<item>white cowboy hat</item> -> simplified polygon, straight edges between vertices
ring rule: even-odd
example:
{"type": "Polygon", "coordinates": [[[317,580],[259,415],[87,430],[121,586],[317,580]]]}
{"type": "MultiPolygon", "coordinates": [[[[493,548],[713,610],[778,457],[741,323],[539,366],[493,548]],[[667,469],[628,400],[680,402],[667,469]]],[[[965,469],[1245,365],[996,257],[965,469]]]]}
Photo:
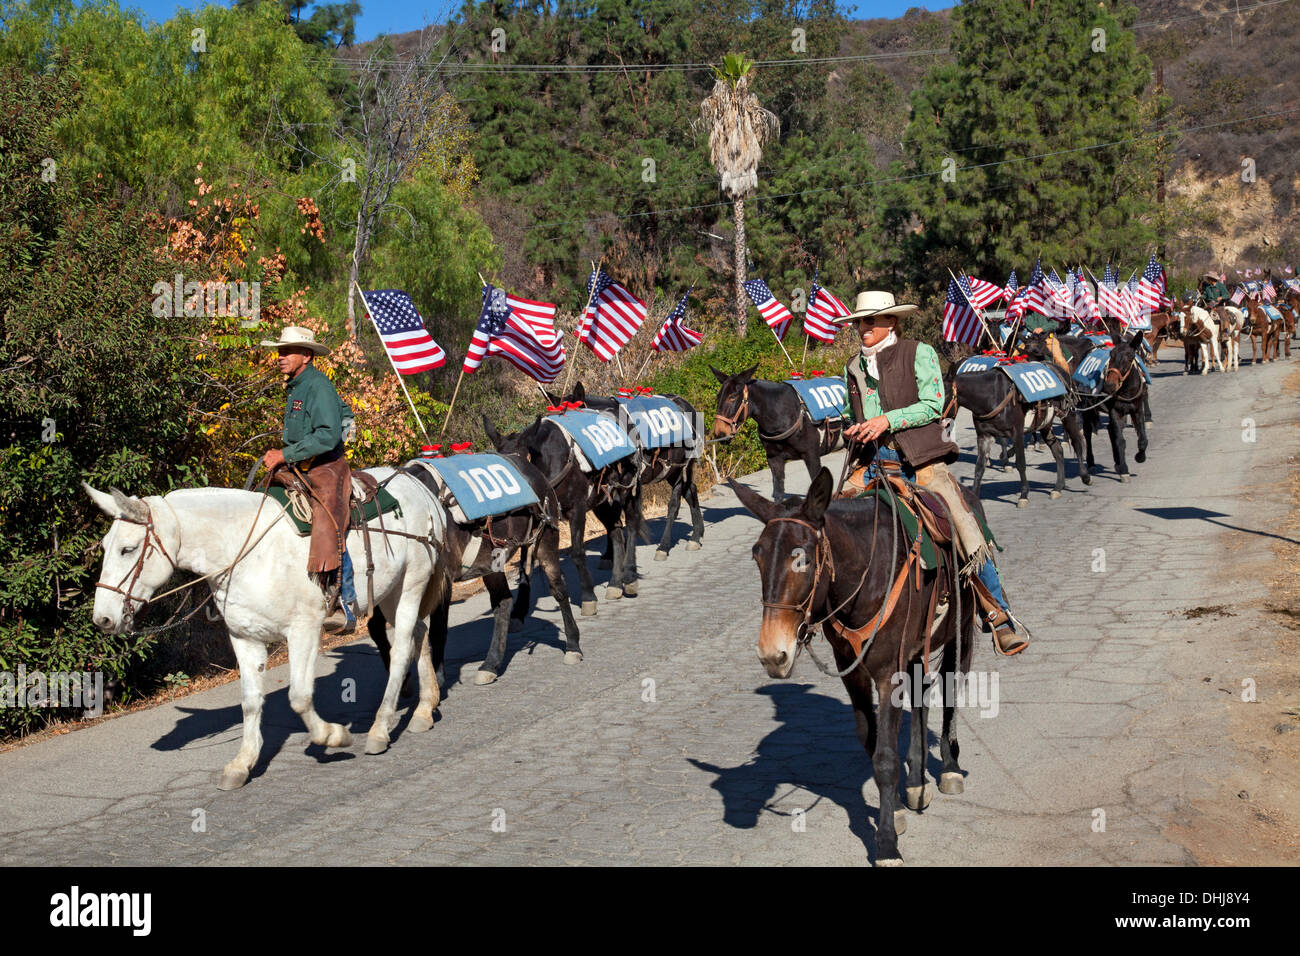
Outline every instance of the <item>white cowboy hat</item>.
{"type": "Polygon", "coordinates": [[[893,294],[886,291],[867,291],[858,293],[855,304],[855,311],[848,316],[836,319],[836,324],[847,324],[860,318],[887,315],[895,315],[899,316],[916,311],[918,306],[911,304],[897,304],[893,294]]]}
{"type": "Polygon", "coordinates": [[[296,347],[308,349],[314,355],[324,355],[330,351],[329,347],[315,341],[314,332],[308,328],[289,326],[281,330],[279,341],[261,340],[261,346],[269,348],[296,347]]]}

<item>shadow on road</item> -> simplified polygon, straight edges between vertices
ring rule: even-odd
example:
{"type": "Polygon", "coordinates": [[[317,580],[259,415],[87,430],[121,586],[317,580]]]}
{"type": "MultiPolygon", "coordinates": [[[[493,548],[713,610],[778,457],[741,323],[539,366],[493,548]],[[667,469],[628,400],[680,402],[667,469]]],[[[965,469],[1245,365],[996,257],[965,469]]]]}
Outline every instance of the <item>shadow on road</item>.
{"type": "MultiPolygon", "coordinates": [[[[870,780],[874,789],[872,762],[857,739],[852,708],[847,703],[815,691],[812,684],[777,683],[761,686],[754,691],[771,698],[780,726],[762,739],[750,761],[735,767],[721,767],[688,757],[690,764],[717,777],[710,786],[724,798],[724,823],[741,830],[755,827],[762,812],[792,818],[795,808],[807,812],[826,799],[845,810],[851,832],[862,842],[872,863],[875,859],[875,832],[880,808],[869,806],[862,791],[870,780]]],[[[910,712],[903,711],[899,741],[906,741],[910,732],[910,712]]],[[[928,773],[935,779],[940,771],[937,759],[927,755],[928,773]]],[[[931,746],[938,744],[935,734],[927,734],[931,746]]]]}
{"type": "Polygon", "coordinates": [[[1231,515],[1197,507],[1185,506],[1181,507],[1153,508],[1137,508],[1138,512],[1167,520],[1200,520],[1227,529],[1275,539],[1295,545],[1300,543],[1296,540],[1268,532],[1246,528],[1215,520],[1217,518],[1231,517],[1231,515]]]}

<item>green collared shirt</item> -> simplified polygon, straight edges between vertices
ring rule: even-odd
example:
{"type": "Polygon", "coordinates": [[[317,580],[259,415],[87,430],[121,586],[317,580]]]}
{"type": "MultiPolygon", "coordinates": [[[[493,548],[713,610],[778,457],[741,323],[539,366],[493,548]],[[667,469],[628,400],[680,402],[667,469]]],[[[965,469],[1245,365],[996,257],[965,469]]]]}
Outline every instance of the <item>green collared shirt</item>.
{"type": "MultiPolygon", "coordinates": [[[[924,343],[918,343],[914,364],[914,369],[919,395],[918,401],[905,407],[884,412],[891,432],[922,426],[940,418],[944,402],[944,394],[938,355],[934,348],[924,343]]],[[[858,359],[867,387],[861,397],[864,421],[882,415],[878,381],[867,371],[865,359],[859,354],[858,359]]],[[[842,413],[852,419],[853,415],[850,401],[846,398],[842,413]]]]}
{"type": "Polygon", "coordinates": [[[1220,304],[1228,300],[1229,296],[1228,290],[1224,284],[1220,282],[1207,284],[1202,293],[1204,298],[1208,304],[1213,305],[1220,304]]]}
{"type": "Polygon", "coordinates": [[[342,447],[342,416],[345,407],[328,377],[312,365],[308,365],[287,384],[287,399],[283,436],[284,443],[283,454],[286,462],[297,463],[342,447]]]}

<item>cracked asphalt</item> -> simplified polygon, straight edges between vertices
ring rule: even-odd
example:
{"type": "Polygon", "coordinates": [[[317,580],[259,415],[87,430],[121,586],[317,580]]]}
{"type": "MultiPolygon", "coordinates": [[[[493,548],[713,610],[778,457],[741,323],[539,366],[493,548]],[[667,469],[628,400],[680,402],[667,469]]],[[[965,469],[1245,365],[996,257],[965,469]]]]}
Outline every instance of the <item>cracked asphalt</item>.
{"type": "MultiPolygon", "coordinates": [[[[262,759],[244,790],[218,793],[216,775],[240,746],[237,682],[0,755],[0,863],[12,864],[867,864],[873,857],[877,791],[841,684],[802,660],[790,681],[769,681],[756,659],[759,583],[749,552],[760,528],[725,488],[706,498],[704,550],[683,549],[684,522],[669,561],[655,563],[650,545],[639,547],[640,597],[601,603],[597,618],[579,618],[585,661],[565,667],[555,604],[537,575],[538,607],[523,633],[512,635],[505,670],[494,686],[471,683],[491,633],[485,593],[453,607],[445,695],[433,731],[405,734],[408,700],[388,753],[366,757],[361,750],[381,690],[381,665],[368,639],[323,654],[315,693],[321,716],[350,725],[357,742],[349,751],[313,747],[287,701],[287,668],[269,671],[262,759]],[[357,681],[356,703],[345,702],[345,678],[357,681]]],[[[1270,543],[1288,504],[1286,480],[1300,406],[1281,386],[1291,364],[1285,361],[1224,375],[1182,377],[1168,360],[1156,369],[1149,460],[1139,466],[1128,484],[1116,481],[1104,432],[1095,443],[1102,472],[1086,492],[1070,468],[1064,498],[1048,500],[1053,465],[1046,449],[1031,453],[1031,506],[1017,510],[1014,473],[987,472],[984,493],[1013,607],[1034,631],[1030,650],[1013,660],[996,658],[985,635],[975,653],[974,668],[997,680],[996,715],[972,706],[958,713],[965,794],[936,797],[925,814],[912,814],[899,846],[908,864],[1187,864],[1194,858],[1169,832],[1196,799],[1209,799],[1242,758],[1225,729],[1240,686],[1272,646],[1264,616],[1270,543]],[[1190,609],[1221,605],[1234,615],[1185,616],[1190,609]]],[[[969,484],[974,434],[965,426],[957,473],[969,484]]],[[[930,776],[938,774],[936,713],[931,720],[930,776]]],[[[800,465],[789,470],[790,491],[803,491],[808,477],[800,465]]],[[[770,491],[766,472],[745,481],[770,491]]]]}

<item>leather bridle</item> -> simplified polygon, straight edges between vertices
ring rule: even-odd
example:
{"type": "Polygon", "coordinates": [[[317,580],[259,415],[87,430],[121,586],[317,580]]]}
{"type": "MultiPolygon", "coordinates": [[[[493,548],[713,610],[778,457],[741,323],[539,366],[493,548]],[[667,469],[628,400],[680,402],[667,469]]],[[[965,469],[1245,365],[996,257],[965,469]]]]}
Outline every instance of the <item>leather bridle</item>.
{"type": "Polygon", "coordinates": [[[1126,370],[1121,373],[1118,368],[1108,367],[1104,377],[1108,381],[1112,375],[1118,376],[1115,386],[1114,397],[1124,401],[1128,401],[1136,399],[1136,394],[1131,398],[1126,398],[1120,394],[1124,384],[1132,373],[1137,364],[1137,358],[1136,354],[1126,370]]]}
{"type": "Polygon", "coordinates": [[[718,422],[725,423],[730,429],[726,437],[730,437],[736,433],[748,416],[749,410],[749,385],[747,384],[742,387],[741,397],[734,412],[729,416],[723,414],[719,411],[715,412],[715,418],[714,427],[715,431],[719,431],[718,422]]]}
{"type": "MultiPolygon", "coordinates": [[[[116,586],[96,581],[95,586],[120,594],[123,598],[123,621],[129,630],[133,624],[136,611],[141,610],[150,603],[151,598],[139,598],[131,593],[143,572],[148,555],[152,550],[156,550],[166,558],[174,571],[178,569],[176,562],[168,552],[155,528],[153,512],[148,505],[144,504],[147,516],[144,520],[129,517],[124,514],[118,516],[117,520],[144,526],[145,532],[144,539],[140,546],[140,552],[133,566],[116,586]],[[133,607],[132,602],[138,602],[138,607],[133,607]]],[[[178,538],[180,523],[177,518],[178,538]]]]}
{"type": "Polygon", "coordinates": [[[800,648],[810,642],[812,637],[811,617],[824,569],[830,568],[830,580],[834,581],[835,569],[829,541],[824,532],[807,521],[796,517],[776,517],[768,523],[789,522],[801,525],[813,532],[816,542],[816,552],[812,582],[807,597],[795,604],[767,601],[761,601],[764,609],[796,611],[802,615],[802,620],[795,635],[800,648]]]}

